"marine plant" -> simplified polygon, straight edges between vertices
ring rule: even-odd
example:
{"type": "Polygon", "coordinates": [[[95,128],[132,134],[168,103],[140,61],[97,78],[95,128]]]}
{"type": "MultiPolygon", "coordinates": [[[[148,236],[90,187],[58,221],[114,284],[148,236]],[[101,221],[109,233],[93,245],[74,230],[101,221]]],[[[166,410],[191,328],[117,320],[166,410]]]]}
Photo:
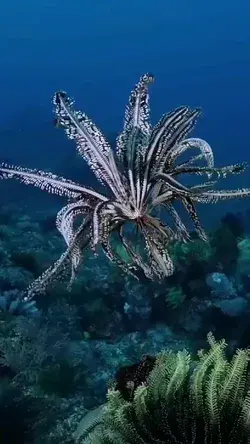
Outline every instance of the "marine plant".
{"type": "Polygon", "coordinates": [[[188,269],[198,262],[204,264],[208,264],[213,256],[213,250],[210,242],[205,242],[200,239],[192,239],[189,243],[179,242],[174,242],[170,247],[171,256],[175,265],[176,266],[182,268],[188,269]]]}
{"type": "Polygon", "coordinates": [[[176,309],[180,307],[185,300],[186,296],[181,287],[180,286],[176,287],[171,287],[170,288],[167,293],[166,298],[165,297],[167,305],[173,309],[176,309]]]}
{"type": "Polygon", "coordinates": [[[0,441],[2,444],[11,443],[22,443],[31,444],[35,442],[40,442],[38,438],[52,431],[54,425],[56,408],[53,408],[52,402],[43,396],[34,396],[20,387],[5,380],[1,380],[0,389],[0,441]]]}
{"type": "Polygon", "coordinates": [[[163,278],[173,273],[173,264],[168,251],[169,244],[173,239],[185,241],[189,240],[189,233],[174,205],[178,200],[188,213],[200,238],[206,240],[206,235],[200,223],[195,206],[199,203],[213,203],[219,200],[249,196],[250,189],[232,190],[222,190],[214,189],[217,179],[241,172],[245,169],[245,164],[238,164],[215,169],[212,149],[206,141],[198,138],[187,138],[202,110],[182,106],[163,115],[155,127],[151,127],[148,88],[153,81],[153,74],[144,74],[132,92],[126,109],[124,127],[118,138],[115,153],[95,124],[83,113],[74,109],[74,101],[63,91],[56,92],[53,101],[57,127],[64,128],[68,137],[76,142],[77,150],[87,163],[103,186],[103,193],[51,173],[3,164],[0,169],[0,176],[4,179],[14,178],[26,184],[30,184],[48,192],[66,197],[69,203],[59,211],[56,220],[56,225],[67,245],[66,250],[54,264],[29,286],[27,293],[27,299],[33,298],[34,294],[43,292],[49,283],[56,281],[59,275],[64,278],[69,277],[70,286],[74,279],[86,249],[90,247],[97,253],[99,245],[110,260],[115,262],[126,272],[138,277],[138,272],[143,272],[148,279],[163,278]],[[209,181],[193,186],[185,186],[179,180],[180,175],[206,175],[209,181]],[[131,262],[119,256],[112,246],[111,238],[114,232],[130,257],[131,262]],[[134,247],[138,242],[136,234],[143,240],[144,250],[139,254],[134,247]],[[192,150],[199,152],[186,160],[180,158],[192,150]],[[135,228],[135,234],[131,242],[131,225],[135,228]],[[165,216],[170,217],[171,223],[166,222],[165,216]]]}
{"type": "MultiPolygon", "coordinates": [[[[114,387],[108,390],[107,402],[102,408],[98,416],[88,423],[77,436],[77,442],[84,444],[147,444],[202,444],[246,444],[249,440],[250,425],[249,358],[249,350],[237,350],[230,361],[226,356],[226,345],[225,340],[216,341],[210,332],[208,335],[209,349],[198,351],[198,359],[192,359],[190,353],[186,350],[176,352],[172,351],[164,351],[157,356],[155,364],[146,381],[136,388],[131,399],[125,399],[121,391],[114,387]]],[[[134,385],[132,380],[129,385],[134,385]]]]}

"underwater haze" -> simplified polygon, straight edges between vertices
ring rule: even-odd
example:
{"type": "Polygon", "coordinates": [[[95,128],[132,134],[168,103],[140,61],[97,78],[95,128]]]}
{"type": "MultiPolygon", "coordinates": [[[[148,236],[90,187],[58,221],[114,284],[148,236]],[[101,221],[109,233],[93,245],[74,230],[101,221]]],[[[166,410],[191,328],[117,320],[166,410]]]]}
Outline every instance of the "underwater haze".
{"type": "MultiPolygon", "coordinates": [[[[76,99],[77,106],[88,114],[102,129],[109,139],[114,139],[122,126],[125,105],[129,93],[142,73],[152,72],[157,80],[151,89],[152,119],[155,123],[162,113],[184,104],[203,107],[203,114],[194,132],[210,143],[214,151],[217,164],[245,161],[250,161],[249,146],[250,90],[249,86],[250,66],[250,3],[246,0],[236,2],[223,0],[206,2],[197,1],[135,0],[118,1],[112,0],[71,0],[18,1],[8,0],[0,3],[0,42],[1,60],[0,81],[1,87],[0,138],[0,158],[6,162],[45,169],[60,173],[68,177],[86,175],[89,171],[80,158],[76,159],[73,144],[67,141],[61,131],[57,132],[53,125],[51,98],[57,89],[65,90],[76,99]]],[[[237,209],[248,206],[248,199],[244,203],[231,201],[227,204],[221,204],[216,207],[216,215],[233,207],[237,209]]],[[[0,189],[22,196],[28,191],[5,180],[0,189]]],[[[237,187],[249,186],[249,173],[236,178],[237,187]]],[[[37,190],[35,199],[52,201],[37,190]]]]}
{"type": "Polygon", "coordinates": [[[250,444],[250,171],[244,163],[250,164],[250,0],[0,0],[0,74],[1,96],[0,119],[0,444],[203,444],[250,444]]]}

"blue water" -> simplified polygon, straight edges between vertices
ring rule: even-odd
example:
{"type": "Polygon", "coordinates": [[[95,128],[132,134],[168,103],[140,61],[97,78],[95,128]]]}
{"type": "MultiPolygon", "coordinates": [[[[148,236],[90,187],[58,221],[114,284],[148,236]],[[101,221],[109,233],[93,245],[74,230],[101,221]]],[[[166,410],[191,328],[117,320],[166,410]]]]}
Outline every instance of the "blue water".
{"type": "MultiPolygon", "coordinates": [[[[142,73],[149,71],[154,73],[156,81],[152,88],[152,118],[155,123],[162,113],[181,104],[200,106],[204,109],[204,114],[194,134],[207,140],[213,146],[218,164],[250,159],[250,139],[249,134],[250,112],[250,1],[212,0],[208,2],[195,0],[128,0],[124,1],[110,0],[22,0],[2,0],[0,8],[0,74],[1,96],[0,127],[0,158],[18,164],[61,171],[67,175],[74,175],[75,159],[71,160],[72,146],[63,133],[52,128],[51,97],[55,90],[63,89],[76,98],[77,105],[94,119],[107,135],[114,135],[121,127],[124,109],[128,94],[142,73]]],[[[249,207],[249,202],[220,204],[221,211],[249,207]]],[[[249,173],[236,180],[239,186],[250,185],[249,173]]],[[[5,182],[0,185],[6,191],[10,185],[5,182]]],[[[82,164],[83,175],[86,179],[86,166],[82,164]]],[[[23,188],[16,188],[21,196],[23,188]]]]}

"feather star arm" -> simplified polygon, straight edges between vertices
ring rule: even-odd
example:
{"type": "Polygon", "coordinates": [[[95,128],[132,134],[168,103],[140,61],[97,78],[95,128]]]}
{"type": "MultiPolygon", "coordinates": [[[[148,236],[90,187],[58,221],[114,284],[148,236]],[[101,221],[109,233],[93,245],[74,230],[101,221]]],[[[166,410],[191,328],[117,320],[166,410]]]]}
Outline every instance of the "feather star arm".
{"type": "Polygon", "coordinates": [[[69,198],[76,198],[85,196],[88,197],[93,197],[104,201],[108,200],[105,196],[93,190],[87,188],[72,181],[55,175],[49,172],[42,171],[3,164],[2,164],[0,168],[0,179],[16,179],[25,184],[34,186],[53,194],[56,194],[60,196],[65,196],[69,198]]]}

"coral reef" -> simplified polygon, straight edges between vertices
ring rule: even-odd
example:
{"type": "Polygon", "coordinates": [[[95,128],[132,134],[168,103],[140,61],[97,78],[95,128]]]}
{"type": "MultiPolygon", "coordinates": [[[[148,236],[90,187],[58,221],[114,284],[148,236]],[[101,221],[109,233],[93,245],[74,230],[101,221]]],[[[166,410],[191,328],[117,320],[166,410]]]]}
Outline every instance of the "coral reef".
{"type": "MultiPolygon", "coordinates": [[[[173,354],[186,347],[192,353],[204,347],[207,331],[211,330],[219,337],[224,336],[229,344],[227,352],[233,355],[237,347],[248,347],[250,334],[249,318],[250,286],[248,276],[250,268],[249,241],[245,234],[235,228],[227,235],[233,250],[232,254],[234,265],[229,274],[228,261],[221,261],[223,249],[216,256],[216,242],[221,242],[217,228],[209,234],[209,242],[203,242],[195,237],[188,243],[176,242],[172,247],[172,256],[177,270],[173,276],[161,282],[137,281],[129,276],[121,275],[118,268],[105,260],[101,254],[96,258],[89,254],[70,293],[60,283],[44,295],[33,300],[31,306],[23,300],[24,288],[36,277],[37,269],[44,270],[52,258],[56,258],[63,248],[62,242],[55,229],[44,228],[47,212],[24,217],[10,207],[13,216],[8,219],[8,225],[2,224],[0,228],[1,269],[0,282],[0,387],[7,381],[11,390],[18,390],[20,395],[40,403],[44,424],[47,420],[46,432],[39,427],[40,419],[35,422],[32,438],[35,443],[72,443],[73,434],[84,413],[105,402],[106,388],[115,377],[120,391],[130,396],[140,384],[146,382],[150,365],[144,374],[140,373],[141,363],[154,361],[156,355],[164,348],[172,349],[173,354]],[[35,268],[30,267],[29,255],[34,255],[35,268]],[[13,252],[21,252],[17,259],[13,252]],[[52,426],[47,414],[54,420],[52,426]],[[128,379],[135,379],[132,385],[128,379]]],[[[4,207],[4,215],[8,214],[8,208],[4,207]]]]}

